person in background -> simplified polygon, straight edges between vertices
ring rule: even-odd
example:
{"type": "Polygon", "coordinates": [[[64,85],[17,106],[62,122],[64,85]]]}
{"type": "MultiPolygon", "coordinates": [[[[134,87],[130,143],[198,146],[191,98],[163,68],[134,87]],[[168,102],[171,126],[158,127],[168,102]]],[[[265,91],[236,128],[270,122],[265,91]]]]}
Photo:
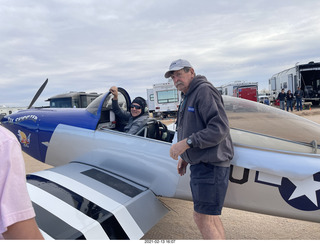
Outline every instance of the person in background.
{"type": "Polygon", "coordinates": [[[149,116],[147,111],[147,105],[145,100],[141,97],[136,97],[132,102],[130,106],[130,112],[122,110],[119,106],[118,101],[118,89],[116,86],[112,86],[109,91],[113,94],[112,103],[112,107],[113,111],[118,117],[121,121],[118,122],[123,123],[127,123],[125,127],[124,128],[124,132],[128,133],[129,134],[136,134],[141,128],[147,124],[147,121],[149,116]]]}
{"type": "Polygon", "coordinates": [[[294,95],[296,98],[296,105],[297,111],[301,110],[302,112],[302,99],[304,95],[303,91],[299,88],[301,87],[297,87],[297,89],[294,94],[294,95]]]}
{"type": "Polygon", "coordinates": [[[179,159],[177,167],[178,172],[181,176],[186,173],[187,165],[190,164],[190,183],[194,207],[194,220],[198,227],[204,239],[225,239],[225,232],[220,217],[226,193],[229,180],[230,162],[234,156],[234,151],[230,133],[229,123],[224,108],[222,97],[218,90],[203,76],[196,75],[194,70],[190,63],[186,60],[179,59],[171,63],[169,70],[165,74],[165,78],[171,77],[177,89],[182,92],[183,100],[179,108],[177,119],[177,126],[178,142],[172,145],[170,149],[170,155],[175,161],[179,159]]]}
{"type": "Polygon", "coordinates": [[[291,92],[291,90],[288,90],[286,97],[287,105],[287,111],[289,111],[289,106],[291,110],[291,112],[293,111],[293,107],[292,105],[294,96],[293,95],[291,92]]]}
{"type": "Polygon", "coordinates": [[[280,109],[285,110],[285,106],[286,92],[285,94],[284,90],[283,88],[279,94],[278,93],[278,98],[276,99],[279,99],[280,105],[280,109]]]}
{"type": "Polygon", "coordinates": [[[35,220],[35,214],[26,186],[26,181],[25,166],[19,142],[13,134],[2,126],[0,126],[0,201],[0,239],[34,240],[43,238],[35,220]]]}

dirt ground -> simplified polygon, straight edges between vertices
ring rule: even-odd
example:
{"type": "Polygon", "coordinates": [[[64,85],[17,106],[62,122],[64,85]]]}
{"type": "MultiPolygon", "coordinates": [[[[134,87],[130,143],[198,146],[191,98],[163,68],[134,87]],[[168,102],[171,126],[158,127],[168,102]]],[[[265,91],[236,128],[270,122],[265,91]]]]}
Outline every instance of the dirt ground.
{"type": "MultiPolygon", "coordinates": [[[[228,208],[224,208],[221,218],[223,222],[228,240],[320,240],[320,224],[316,223],[277,217],[237,210],[228,208]]],[[[202,238],[192,218],[193,208],[192,202],[174,199],[161,198],[159,199],[172,210],[154,226],[142,239],[165,240],[171,239],[180,240],[198,240],[202,238]]],[[[24,153],[24,158],[26,162],[26,169],[27,173],[43,170],[50,167],[33,159],[24,153]]],[[[320,124],[320,108],[294,113],[320,124]]]]}

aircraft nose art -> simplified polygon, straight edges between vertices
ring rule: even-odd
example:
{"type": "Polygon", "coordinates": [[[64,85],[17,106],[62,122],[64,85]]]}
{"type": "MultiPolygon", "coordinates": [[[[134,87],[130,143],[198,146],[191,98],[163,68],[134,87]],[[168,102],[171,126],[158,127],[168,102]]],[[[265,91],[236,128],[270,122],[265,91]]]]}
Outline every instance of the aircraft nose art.
{"type": "Polygon", "coordinates": [[[159,221],[168,211],[149,189],[112,174],[108,172],[78,163],[70,163],[70,164],[48,170],[35,173],[27,176],[27,183],[28,189],[36,214],[36,219],[39,227],[45,239],[93,239],[97,240],[110,239],[139,239],[159,221]]]}

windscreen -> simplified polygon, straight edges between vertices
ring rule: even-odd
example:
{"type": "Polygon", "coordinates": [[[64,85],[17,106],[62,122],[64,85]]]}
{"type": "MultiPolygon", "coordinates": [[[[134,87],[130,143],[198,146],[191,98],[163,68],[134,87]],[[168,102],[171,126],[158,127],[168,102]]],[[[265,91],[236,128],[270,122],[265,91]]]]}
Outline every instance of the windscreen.
{"type": "Polygon", "coordinates": [[[265,135],[291,141],[306,143],[311,143],[314,139],[320,144],[320,125],[318,124],[291,113],[260,103],[228,96],[223,96],[225,108],[229,121],[230,128],[242,130],[265,135]]]}

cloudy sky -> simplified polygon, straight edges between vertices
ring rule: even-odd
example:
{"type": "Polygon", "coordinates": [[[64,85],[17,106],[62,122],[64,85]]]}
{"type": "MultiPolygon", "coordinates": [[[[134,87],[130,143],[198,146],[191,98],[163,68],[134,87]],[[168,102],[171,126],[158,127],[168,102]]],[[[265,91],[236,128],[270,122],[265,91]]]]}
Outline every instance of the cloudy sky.
{"type": "Polygon", "coordinates": [[[229,82],[239,80],[250,82],[259,82],[259,89],[268,88],[268,80],[273,74],[294,66],[297,62],[304,63],[311,61],[320,62],[320,40],[320,1],[316,0],[157,0],[30,0],[0,0],[0,105],[15,106],[27,106],[42,83],[48,78],[49,82],[45,90],[35,105],[45,105],[44,100],[51,96],[70,91],[105,92],[113,85],[125,88],[132,97],[139,96],[146,97],[146,89],[151,88],[154,83],[166,82],[164,75],[171,61],[181,58],[188,59],[194,67],[197,74],[205,75],[215,86],[220,86],[229,82]]]}

